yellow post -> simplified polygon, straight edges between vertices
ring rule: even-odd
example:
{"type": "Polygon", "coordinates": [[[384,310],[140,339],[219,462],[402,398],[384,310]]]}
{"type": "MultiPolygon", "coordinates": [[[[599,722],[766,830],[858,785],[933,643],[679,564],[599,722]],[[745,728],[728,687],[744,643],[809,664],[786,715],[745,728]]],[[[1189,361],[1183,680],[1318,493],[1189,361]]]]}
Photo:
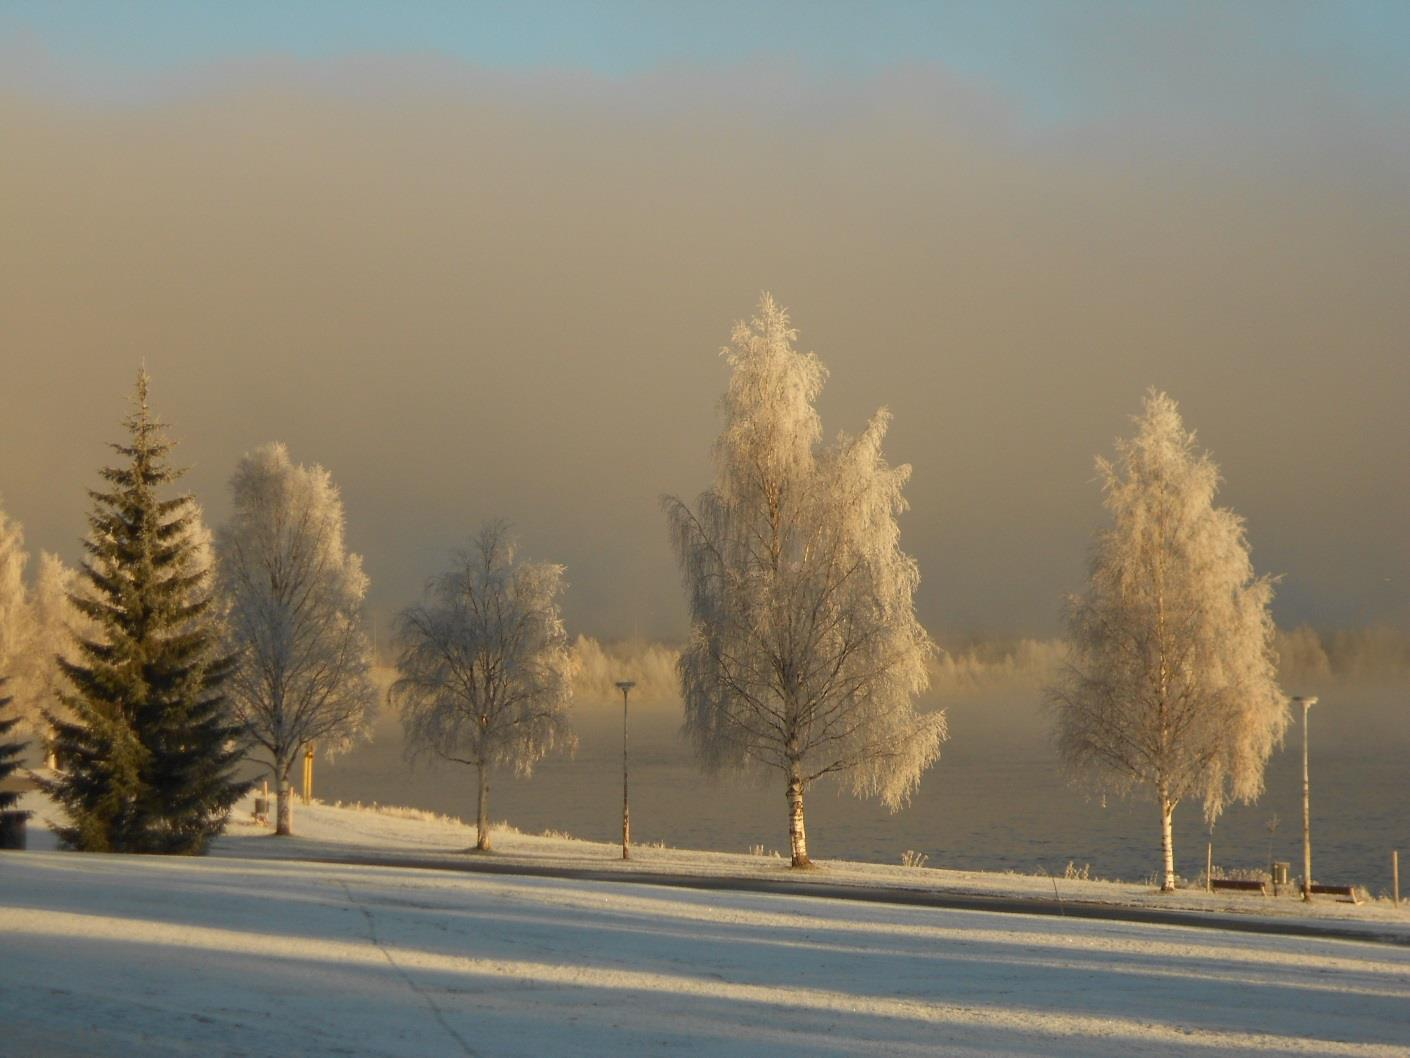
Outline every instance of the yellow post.
{"type": "Polygon", "coordinates": [[[309,804],[312,799],[314,748],[311,744],[306,747],[303,764],[303,774],[302,797],[304,805],[309,804]]]}

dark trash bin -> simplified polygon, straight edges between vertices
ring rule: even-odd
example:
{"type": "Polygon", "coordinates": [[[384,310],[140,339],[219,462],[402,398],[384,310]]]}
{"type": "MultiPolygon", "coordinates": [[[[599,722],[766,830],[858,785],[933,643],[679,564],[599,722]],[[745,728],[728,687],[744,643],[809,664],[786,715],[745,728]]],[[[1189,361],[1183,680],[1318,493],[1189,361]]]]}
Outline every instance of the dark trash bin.
{"type": "Polygon", "coordinates": [[[26,828],[28,812],[7,812],[0,814],[0,850],[25,850],[27,838],[26,828]]]}

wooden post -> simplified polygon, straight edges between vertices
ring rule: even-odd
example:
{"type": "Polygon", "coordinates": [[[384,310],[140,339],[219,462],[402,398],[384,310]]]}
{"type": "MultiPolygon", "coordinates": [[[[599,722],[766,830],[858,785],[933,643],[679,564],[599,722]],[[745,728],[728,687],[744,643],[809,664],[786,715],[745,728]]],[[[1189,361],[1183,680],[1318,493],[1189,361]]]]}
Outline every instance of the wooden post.
{"type": "Polygon", "coordinates": [[[1393,901],[1394,906],[1398,907],[1400,903],[1399,868],[1398,867],[1398,850],[1392,850],[1392,875],[1393,885],[1392,889],[1393,901]]]}
{"type": "Polygon", "coordinates": [[[306,748],[303,763],[302,799],[304,804],[308,805],[312,799],[314,748],[310,743],[306,748]]]}
{"type": "Polygon", "coordinates": [[[1206,893],[1212,893],[1212,840],[1207,845],[1206,870],[1206,893]]]}

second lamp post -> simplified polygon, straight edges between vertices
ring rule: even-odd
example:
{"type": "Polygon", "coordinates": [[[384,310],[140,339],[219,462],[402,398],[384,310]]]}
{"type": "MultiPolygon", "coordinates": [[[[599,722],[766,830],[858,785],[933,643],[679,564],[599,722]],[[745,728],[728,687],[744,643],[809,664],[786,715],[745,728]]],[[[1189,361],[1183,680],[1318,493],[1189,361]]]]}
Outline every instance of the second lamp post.
{"type": "Polygon", "coordinates": [[[1291,701],[1302,705],[1302,782],[1303,804],[1303,860],[1302,899],[1306,902],[1311,900],[1312,893],[1310,826],[1310,792],[1308,750],[1308,716],[1310,708],[1318,702],[1318,698],[1314,696],[1296,696],[1291,701]]]}
{"type": "Polygon", "coordinates": [[[630,859],[630,826],[628,792],[628,698],[630,690],[635,686],[635,681],[617,681],[616,686],[623,693],[623,804],[622,827],[622,857],[624,861],[630,859]]]}

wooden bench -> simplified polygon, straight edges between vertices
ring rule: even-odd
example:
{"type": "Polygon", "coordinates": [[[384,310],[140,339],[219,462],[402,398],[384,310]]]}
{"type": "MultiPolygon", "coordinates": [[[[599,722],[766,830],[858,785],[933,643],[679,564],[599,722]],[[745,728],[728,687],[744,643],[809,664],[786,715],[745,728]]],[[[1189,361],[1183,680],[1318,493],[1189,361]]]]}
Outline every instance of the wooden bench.
{"type": "Polygon", "coordinates": [[[1212,879],[1210,885],[1213,890],[1227,890],[1247,892],[1255,892],[1265,896],[1269,895],[1268,883],[1256,880],[1212,879]]]}
{"type": "Polygon", "coordinates": [[[1335,896],[1357,905],[1361,902],[1355,887],[1348,885],[1344,886],[1315,884],[1310,887],[1312,895],[1322,895],[1335,896]]]}

